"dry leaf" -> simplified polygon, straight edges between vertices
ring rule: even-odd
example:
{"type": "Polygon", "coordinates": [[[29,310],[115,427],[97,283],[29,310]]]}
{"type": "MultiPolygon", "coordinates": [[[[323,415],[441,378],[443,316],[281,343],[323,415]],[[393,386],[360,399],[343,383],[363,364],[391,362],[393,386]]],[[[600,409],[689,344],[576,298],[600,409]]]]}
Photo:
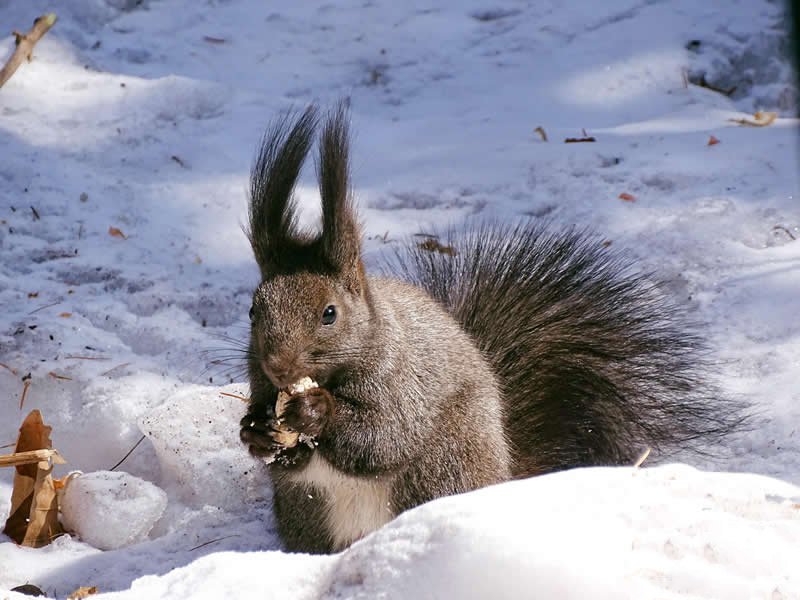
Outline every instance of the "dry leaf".
{"type": "Polygon", "coordinates": [[[704,73],[698,78],[689,76],[689,83],[702,87],[729,97],[737,90],[737,86],[733,86],[729,88],[722,88],[716,85],[707,82],[704,73]]]}
{"type": "Polygon", "coordinates": [[[214,44],[223,44],[227,42],[224,38],[220,38],[212,36],[206,36],[203,36],[203,40],[209,43],[214,44]]]}
{"type": "Polygon", "coordinates": [[[67,596],[67,600],[81,600],[89,596],[97,594],[98,590],[96,586],[82,586],[67,596]]]}
{"type": "Polygon", "coordinates": [[[118,237],[123,239],[127,239],[127,236],[119,229],[115,227],[111,226],[110,226],[108,230],[109,235],[113,237],[118,237]]]}
{"type": "Polygon", "coordinates": [[[36,596],[45,597],[46,595],[40,588],[32,584],[24,584],[10,589],[10,591],[17,592],[24,595],[31,596],[36,596]]]}
{"type": "Polygon", "coordinates": [[[625,201],[630,202],[634,202],[636,201],[636,197],[634,195],[624,192],[619,194],[618,198],[625,201]]]}
{"type": "Polygon", "coordinates": [[[712,135],[711,135],[707,143],[708,146],[712,146],[720,143],[719,139],[712,135]]]}
{"type": "Polygon", "coordinates": [[[778,115],[776,112],[764,111],[759,111],[754,114],[754,118],[751,120],[746,118],[734,119],[729,119],[730,122],[736,123],[742,126],[753,127],[764,127],[773,123],[776,119],[778,115]]]}
{"type": "Polygon", "coordinates": [[[16,446],[16,454],[34,451],[50,450],[48,458],[27,464],[17,464],[12,493],[10,514],[2,531],[20,545],[34,547],[44,546],[64,532],[58,520],[58,507],[55,487],[51,475],[53,463],[58,462],[57,453],[53,451],[50,436],[52,428],[43,423],[41,413],[34,409],[26,418],[22,424],[16,446]]]}
{"type": "Polygon", "coordinates": [[[586,136],[588,137],[576,138],[566,138],[563,143],[575,143],[592,142],[596,142],[596,139],[592,136],[586,136]]]}
{"type": "Polygon", "coordinates": [[[534,129],[535,133],[539,134],[541,138],[544,142],[548,142],[548,138],[546,133],[543,127],[539,126],[534,129]]]}
{"type": "Polygon", "coordinates": [[[29,292],[28,294],[28,298],[37,298],[39,294],[39,292],[29,292]]]}
{"type": "Polygon", "coordinates": [[[417,244],[417,247],[428,252],[437,252],[451,256],[456,256],[456,250],[451,246],[447,246],[443,245],[435,239],[430,238],[417,244]]]}
{"type": "Polygon", "coordinates": [[[68,312],[63,312],[59,314],[59,317],[66,318],[70,318],[72,315],[72,313],[68,312]]]}

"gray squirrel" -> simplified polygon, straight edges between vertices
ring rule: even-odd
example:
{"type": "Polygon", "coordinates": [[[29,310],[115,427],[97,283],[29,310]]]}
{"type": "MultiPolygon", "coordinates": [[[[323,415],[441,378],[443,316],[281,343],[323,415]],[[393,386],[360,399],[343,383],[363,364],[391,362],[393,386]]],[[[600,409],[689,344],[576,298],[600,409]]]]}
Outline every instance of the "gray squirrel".
{"type": "Polygon", "coordinates": [[[556,231],[533,220],[515,225],[484,223],[456,232],[438,247],[412,245],[389,262],[395,277],[367,276],[362,262],[360,229],[349,182],[348,113],[341,105],[321,120],[317,108],[278,119],[266,133],[251,173],[248,236],[263,278],[253,295],[247,361],[252,398],[239,435],[252,454],[268,460],[278,532],[287,550],[322,554],[341,550],[404,511],[433,499],[505,481],[579,466],[630,464],[648,447],[663,452],[699,447],[741,427],[742,407],[717,396],[703,375],[702,340],[686,326],[681,313],[647,277],[632,273],[628,263],[590,234],[572,229],[556,231]],[[323,211],[321,233],[299,229],[292,192],[322,120],[317,168],[323,211]],[[276,431],[277,393],[307,375],[320,386],[291,394],[279,420],[306,441],[287,449],[276,431]]]}

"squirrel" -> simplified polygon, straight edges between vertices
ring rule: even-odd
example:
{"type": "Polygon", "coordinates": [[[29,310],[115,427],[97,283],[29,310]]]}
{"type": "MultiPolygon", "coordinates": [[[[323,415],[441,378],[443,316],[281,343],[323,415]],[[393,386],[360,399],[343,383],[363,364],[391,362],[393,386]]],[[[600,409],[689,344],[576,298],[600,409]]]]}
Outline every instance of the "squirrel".
{"type": "Polygon", "coordinates": [[[239,435],[251,454],[268,461],[279,537],[287,550],[315,553],[338,552],[406,510],[433,499],[507,481],[580,466],[631,464],[647,447],[664,452],[699,447],[741,427],[742,407],[717,395],[704,375],[703,343],[677,308],[648,277],[632,271],[631,264],[589,233],[572,228],[553,232],[551,224],[528,221],[512,225],[486,222],[449,233],[446,246],[412,245],[388,263],[389,276],[368,276],[362,263],[361,234],[349,177],[349,116],[342,105],[322,117],[313,105],[300,114],[286,113],[267,130],[252,168],[246,231],[263,279],[253,293],[247,364],[251,398],[239,435]],[[320,233],[299,228],[292,190],[321,125],[317,169],[322,207],[320,233]],[[292,393],[276,421],[276,395],[307,375],[319,385],[292,393]],[[282,445],[276,422],[299,433],[302,442],[291,448],[282,445]]]}

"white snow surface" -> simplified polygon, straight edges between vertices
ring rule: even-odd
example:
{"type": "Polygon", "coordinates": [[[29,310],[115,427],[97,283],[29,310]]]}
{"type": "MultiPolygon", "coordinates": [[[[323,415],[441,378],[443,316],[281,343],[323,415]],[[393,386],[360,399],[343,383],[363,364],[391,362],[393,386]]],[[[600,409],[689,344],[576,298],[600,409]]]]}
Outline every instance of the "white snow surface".
{"type": "Polygon", "coordinates": [[[60,494],[59,503],[62,524],[66,530],[94,547],[105,550],[121,548],[145,540],[158,519],[162,516],[167,504],[167,494],[152,483],[121,471],[98,471],[84,474],[76,473],[65,480],[66,486],[60,494]]]}
{"type": "MultiPolygon", "coordinates": [[[[57,598],[85,584],[129,598],[800,598],[800,318],[800,205],[798,201],[798,122],[791,109],[797,94],[788,66],[782,2],[763,0],[717,2],[616,0],[598,2],[512,1],[268,3],[251,0],[74,0],[58,2],[0,0],[2,31],[26,30],[34,17],[54,9],[60,20],[0,92],[0,406],[0,446],[13,443],[26,412],[38,407],[53,430],[53,443],[70,463],[56,473],[107,471],[146,436],[118,469],[166,490],[168,505],[144,541],[104,552],[71,535],[41,549],[20,548],[0,535],[0,592],[30,581],[57,598]],[[363,215],[367,263],[411,234],[473,218],[516,219],[529,216],[592,229],[657,277],[702,323],[724,392],[751,401],[760,418],[753,430],[731,439],[710,458],[680,457],[691,465],[662,465],[652,456],[642,469],[585,469],[516,482],[434,502],[405,514],[336,557],[283,554],[275,531],[266,472],[238,442],[238,422],[245,405],[233,396],[247,396],[242,363],[214,364],[215,360],[240,357],[257,270],[242,230],[249,165],[264,128],[278,111],[315,101],[324,106],[349,97],[353,124],[353,186],[363,215]],[[730,121],[758,109],[777,110],[781,118],[767,128],[740,127],[730,121]],[[736,88],[729,97],[689,83],[702,77],[723,89],[736,88]],[[563,144],[586,132],[596,143],[563,144]],[[31,381],[23,408],[18,405],[28,373],[31,381]]],[[[319,207],[312,168],[297,189],[305,223],[315,223],[319,207]]],[[[13,469],[0,469],[0,522],[8,516],[13,469]]],[[[14,50],[11,36],[0,41],[2,60],[14,50]]]]}

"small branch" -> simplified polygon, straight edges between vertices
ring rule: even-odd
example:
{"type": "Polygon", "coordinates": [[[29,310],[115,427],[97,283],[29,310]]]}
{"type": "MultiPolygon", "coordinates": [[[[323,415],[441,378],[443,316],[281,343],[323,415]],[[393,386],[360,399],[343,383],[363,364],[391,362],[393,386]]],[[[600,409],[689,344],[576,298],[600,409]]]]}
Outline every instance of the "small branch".
{"type": "Polygon", "coordinates": [[[113,471],[123,463],[145,439],[144,435],[143,434],[139,440],[136,443],[125,455],[122,459],[108,470],[113,471]]]}
{"type": "Polygon", "coordinates": [[[633,468],[638,469],[645,461],[651,453],[651,449],[649,446],[638,458],[633,465],[633,468]]]}
{"type": "MultiPolygon", "coordinates": [[[[792,240],[796,240],[797,239],[795,235],[787,228],[781,225],[777,225],[773,227],[773,231],[782,231],[788,235],[792,240]]],[[[0,365],[1,366],[6,366],[4,365],[0,365]]]]}
{"type": "Polygon", "coordinates": [[[5,467],[37,463],[41,461],[47,461],[52,459],[54,463],[61,464],[65,462],[56,449],[41,449],[36,450],[21,452],[5,455],[0,455],[0,467],[5,467]]]}
{"type": "Polygon", "coordinates": [[[16,37],[16,48],[14,52],[0,72],[0,87],[2,87],[15,72],[22,62],[26,59],[30,61],[33,48],[38,41],[44,36],[55,23],[57,18],[54,13],[51,13],[38,17],[34,22],[32,29],[27,34],[13,33],[16,37]]]}
{"type": "Polygon", "coordinates": [[[114,371],[130,365],[131,364],[130,362],[126,362],[115,366],[100,374],[100,376],[106,376],[113,372],[114,371]]]}
{"type": "Polygon", "coordinates": [[[220,541],[234,537],[238,537],[238,534],[233,534],[225,536],[215,539],[214,539],[198,545],[188,550],[191,552],[220,541]]]}
{"type": "Polygon", "coordinates": [[[56,373],[53,371],[51,371],[47,373],[51,378],[59,380],[71,381],[74,379],[73,378],[56,373]]]}
{"type": "Polygon", "coordinates": [[[29,312],[28,315],[31,315],[36,313],[47,308],[60,304],[60,300],[52,303],[41,306],[34,310],[29,312]]]}
{"type": "Polygon", "coordinates": [[[19,409],[22,410],[29,388],[31,384],[31,379],[23,379],[23,388],[22,393],[20,398],[19,409]]]}
{"type": "Polygon", "coordinates": [[[0,363],[0,367],[4,368],[11,372],[12,374],[16,376],[18,374],[18,370],[7,365],[3,363],[0,363]]]}
{"type": "Polygon", "coordinates": [[[233,398],[240,400],[244,402],[248,402],[251,401],[247,398],[243,396],[231,393],[223,392],[219,392],[220,395],[233,398]]]}

